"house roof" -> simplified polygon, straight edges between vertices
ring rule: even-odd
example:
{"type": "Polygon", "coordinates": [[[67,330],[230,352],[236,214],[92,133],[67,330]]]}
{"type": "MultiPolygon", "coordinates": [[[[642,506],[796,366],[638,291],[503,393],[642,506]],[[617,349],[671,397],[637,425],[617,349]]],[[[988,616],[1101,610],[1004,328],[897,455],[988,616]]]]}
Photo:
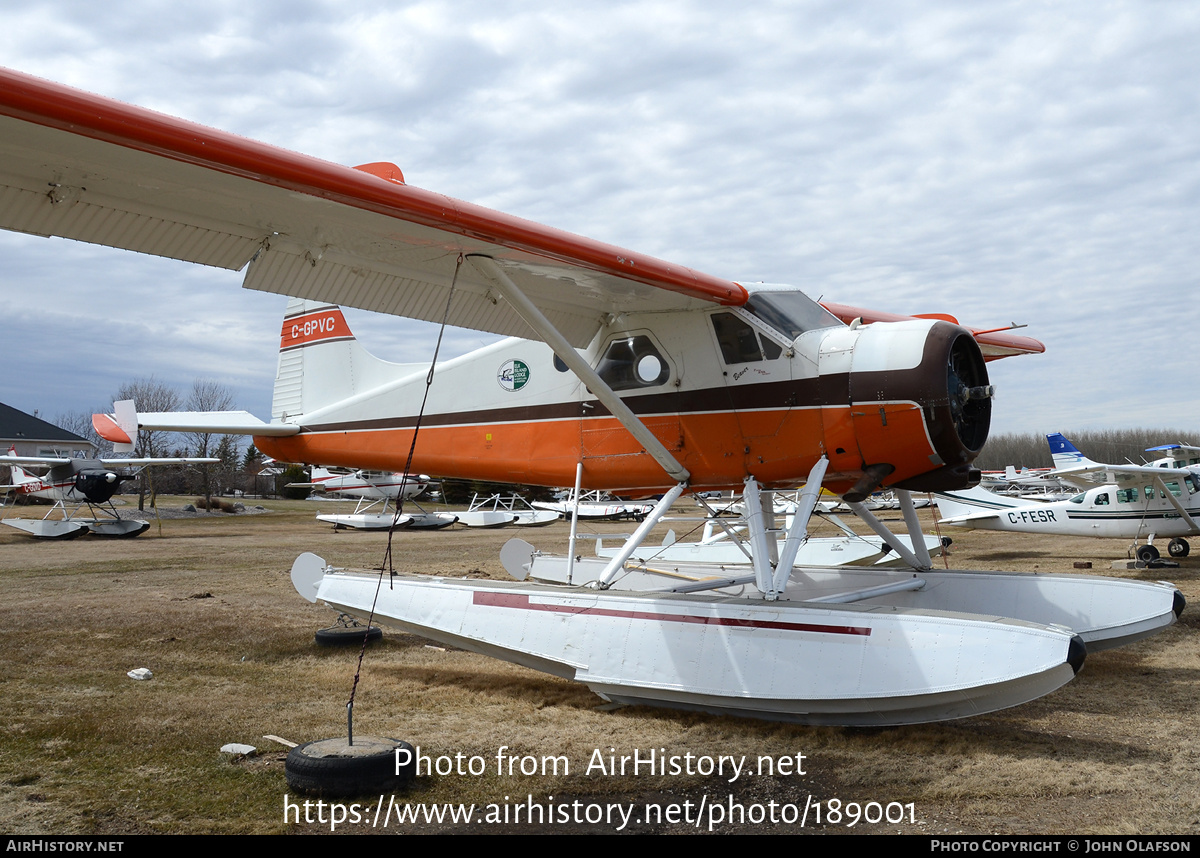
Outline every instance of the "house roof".
{"type": "Polygon", "coordinates": [[[6,442],[13,441],[48,442],[66,442],[74,444],[91,444],[88,440],[48,422],[7,405],[0,403],[0,438],[6,442]]]}

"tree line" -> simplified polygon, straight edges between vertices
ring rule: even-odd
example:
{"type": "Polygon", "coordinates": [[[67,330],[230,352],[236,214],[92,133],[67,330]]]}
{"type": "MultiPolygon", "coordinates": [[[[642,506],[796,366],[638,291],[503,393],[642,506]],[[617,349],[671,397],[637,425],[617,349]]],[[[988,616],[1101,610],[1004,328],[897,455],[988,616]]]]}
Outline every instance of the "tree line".
{"type": "MultiPolygon", "coordinates": [[[[1193,430],[1136,428],[1126,429],[1059,431],[1087,457],[1097,462],[1114,464],[1130,462],[1140,464],[1161,456],[1144,452],[1147,448],[1172,443],[1195,445],[1200,439],[1200,433],[1193,430]]],[[[1002,470],[1007,466],[1035,468],[1048,468],[1053,466],[1046,435],[1034,433],[1021,434],[1015,433],[990,437],[974,464],[984,470],[1002,470]]]]}

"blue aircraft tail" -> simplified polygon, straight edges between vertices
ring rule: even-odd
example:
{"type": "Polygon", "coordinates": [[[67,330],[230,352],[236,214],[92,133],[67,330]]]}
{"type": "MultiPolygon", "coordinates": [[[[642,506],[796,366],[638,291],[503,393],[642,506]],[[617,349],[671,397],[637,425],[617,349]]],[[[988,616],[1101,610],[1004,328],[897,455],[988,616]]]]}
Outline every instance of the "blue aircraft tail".
{"type": "Polygon", "coordinates": [[[1046,435],[1055,468],[1059,470],[1093,464],[1091,460],[1082,454],[1066,437],[1059,433],[1046,435]]]}

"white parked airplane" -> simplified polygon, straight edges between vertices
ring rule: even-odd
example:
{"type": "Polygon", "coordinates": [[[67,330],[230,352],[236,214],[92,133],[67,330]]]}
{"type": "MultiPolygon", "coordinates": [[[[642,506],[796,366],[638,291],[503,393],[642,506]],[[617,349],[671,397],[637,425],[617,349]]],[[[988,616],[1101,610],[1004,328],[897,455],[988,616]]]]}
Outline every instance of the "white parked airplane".
{"type": "Polygon", "coordinates": [[[429,478],[425,476],[407,477],[402,473],[364,470],[356,470],[345,473],[338,473],[314,464],[311,470],[311,481],[306,483],[293,483],[289,486],[318,488],[330,495],[342,494],[359,499],[354,512],[349,514],[320,513],[316,516],[317,520],[332,524],[334,528],[385,529],[392,527],[444,527],[454,524],[454,516],[442,518],[432,514],[406,512],[398,515],[388,511],[388,505],[402,499],[414,498],[429,486],[429,478]],[[374,507],[382,505],[380,509],[373,512],[374,507]]]}
{"type": "Polygon", "coordinates": [[[1148,465],[1117,465],[1097,463],[1087,458],[1061,434],[1047,435],[1056,464],[1060,466],[1052,475],[1084,489],[1066,501],[1047,503],[1014,501],[979,488],[937,493],[942,524],[967,528],[1131,539],[1147,541],[1134,549],[1138,559],[1146,563],[1161,556],[1153,542],[1156,537],[1171,537],[1167,550],[1172,557],[1186,557],[1191,549],[1186,537],[1200,534],[1200,464],[1180,468],[1171,466],[1199,450],[1178,445],[1151,448],[1151,451],[1175,451],[1175,457],[1167,457],[1148,465]]]}
{"type": "Polygon", "coordinates": [[[393,164],[342,167],[9,71],[0,71],[0,227],[102,243],[246,272],[245,286],[306,299],[290,305],[283,328],[272,423],[244,415],[113,415],[106,437],[128,440],[139,424],[252,433],[257,448],[284,460],[390,470],[401,468],[416,434],[412,468],[439,476],[665,495],[589,587],[397,575],[380,590],[378,574],[337,570],[306,554],[292,570],[298,591],[346,613],[376,618],[427,637],[581,681],[608,699],[819,723],[898,724],[967,716],[1031,700],[1071,680],[1087,647],[1126,643],[1169,625],[1182,605],[1175,588],[1102,578],[935,572],[919,538],[908,553],[920,571],[818,574],[792,568],[820,487],[825,485],[857,505],[880,486],[898,491],[910,531],[918,524],[908,491],[959,488],[978,478],[972,464],[987,436],[992,396],[984,359],[1044,350],[1039,342],[1002,331],[969,331],[948,317],[901,317],[815,302],[793,287],[743,285],[408,186],[393,164]],[[669,593],[622,590],[614,584],[626,561],[682,492],[737,488],[747,495],[753,580],[745,598],[712,594],[719,582],[698,582],[669,593]],[[509,339],[465,356],[419,368],[379,362],[356,343],[334,303],[533,339],[509,339]],[[776,557],[768,544],[770,493],[806,483],[808,495],[776,557]]]}
{"type": "Polygon", "coordinates": [[[313,466],[311,470],[311,482],[292,484],[299,486],[307,485],[322,490],[328,494],[341,494],[379,503],[416,497],[428,487],[430,480],[427,476],[406,477],[403,473],[361,470],[344,473],[338,473],[319,466],[313,466]]]}
{"type": "Polygon", "coordinates": [[[10,465],[13,484],[0,487],[1,491],[53,501],[51,508],[42,519],[6,518],[1,522],[37,538],[72,538],[88,533],[103,536],[132,538],[150,528],[149,522],[137,519],[122,519],[110,501],[122,482],[135,478],[136,474],[119,473],[121,468],[140,468],[157,465],[217,463],[221,460],[214,458],[121,458],[98,459],[18,456],[12,447],[0,460],[0,465],[10,465]],[[46,474],[40,477],[27,472],[23,465],[49,468],[46,474]],[[78,513],[86,505],[91,515],[81,517],[78,513]],[[62,518],[51,518],[59,510],[62,518]]]}

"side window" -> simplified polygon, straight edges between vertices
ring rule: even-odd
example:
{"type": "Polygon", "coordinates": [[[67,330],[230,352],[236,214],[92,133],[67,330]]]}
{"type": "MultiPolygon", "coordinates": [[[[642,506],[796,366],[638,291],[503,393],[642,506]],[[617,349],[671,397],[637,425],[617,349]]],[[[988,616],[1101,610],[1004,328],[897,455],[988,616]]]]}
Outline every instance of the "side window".
{"type": "Polygon", "coordinates": [[[711,318],[725,364],[734,364],[761,361],[763,357],[755,331],[749,324],[731,313],[716,313],[711,318]]]}
{"type": "Polygon", "coordinates": [[[1103,505],[1109,505],[1110,499],[1108,492],[1097,494],[1094,500],[1094,505],[1098,506],[1103,505]]]}
{"type": "Polygon", "coordinates": [[[664,384],[670,378],[670,366],[650,338],[644,335],[635,335],[618,338],[610,342],[597,367],[597,374],[614,390],[623,390],[657,386],[664,384]]]}
{"type": "Polygon", "coordinates": [[[769,337],[756,332],[754,328],[742,319],[731,313],[716,313],[711,316],[714,329],[724,361],[728,365],[778,359],[782,355],[783,347],[769,337]]]}
{"type": "Polygon", "coordinates": [[[1133,503],[1137,501],[1139,494],[1138,489],[1134,488],[1130,489],[1117,489],[1117,503],[1133,503]]]}

